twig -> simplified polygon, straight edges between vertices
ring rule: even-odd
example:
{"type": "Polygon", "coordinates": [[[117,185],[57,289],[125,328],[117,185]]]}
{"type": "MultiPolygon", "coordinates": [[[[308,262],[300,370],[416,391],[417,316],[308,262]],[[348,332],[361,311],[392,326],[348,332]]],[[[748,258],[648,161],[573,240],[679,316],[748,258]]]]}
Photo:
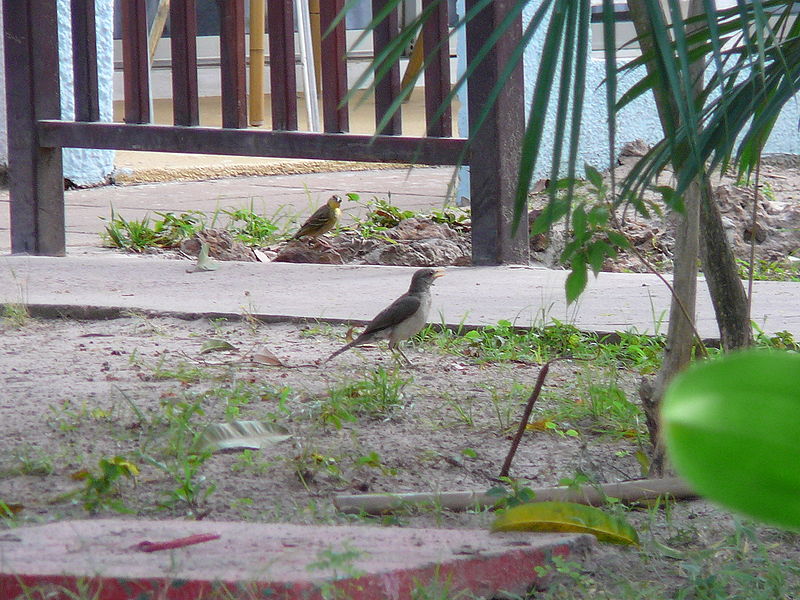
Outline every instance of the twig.
{"type": "Polygon", "coordinates": [[[757,160],[755,173],[753,206],[752,211],[750,249],[749,257],[748,280],[747,309],[748,321],[751,321],[751,312],[753,292],[755,252],[757,210],[760,192],[759,190],[761,161],[757,160]]]}
{"type": "MultiPolygon", "coordinates": [[[[568,486],[533,488],[535,496],[534,502],[552,501],[573,502],[597,506],[601,506],[607,502],[609,497],[618,499],[627,504],[634,504],[660,498],[687,499],[697,498],[697,494],[680,478],[665,478],[663,479],[647,479],[600,484],[596,486],[581,486],[577,488],[568,486]]],[[[395,493],[348,495],[338,495],[334,497],[334,504],[338,510],[344,513],[378,515],[419,505],[435,505],[444,509],[455,511],[462,511],[477,508],[492,508],[497,501],[497,496],[481,491],[446,491],[434,493],[395,493]]]]}
{"type": "Polygon", "coordinates": [[[527,402],[516,433],[500,473],[500,477],[507,477],[509,473],[511,464],[520,442],[525,432],[533,407],[539,396],[551,364],[560,360],[582,360],[571,357],[558,357],[548,361],[543,365],[538,377],[534,388],[527,402]]]}
{"type": "MultiPolygon", "coordinates": [[[[690,325],[694,336],[697,342],[703,358],[708,358],[708,352],[700,336],[695,324],[695,319],[691,317],[687,308],[672,286],[664,276],[656,270],[654,266],[648,261],[642,252],[631,243],[629,249],[642,263],[650,272],[660,279],[669,291],[672,298],[676,301],[679,308],[684,317],[690,325]]],[[[622,228],[614,212],[613,205],[609,206],[612,224],[619,233],[624,236],[630,241],[627,235],[622,228]]]]}

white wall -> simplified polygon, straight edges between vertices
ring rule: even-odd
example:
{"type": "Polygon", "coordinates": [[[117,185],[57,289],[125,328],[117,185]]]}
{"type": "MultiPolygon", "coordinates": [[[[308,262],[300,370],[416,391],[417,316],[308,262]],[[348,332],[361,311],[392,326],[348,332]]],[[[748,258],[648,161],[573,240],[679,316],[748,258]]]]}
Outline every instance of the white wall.
{"type": "MultiPolygon", "coordinates": [[[[113,0],[96,0],[97,49],[100,120],[111,122],[113,115],[113,0]]],[[[81,186],[91,185],[105,182],[107,177],[113,171],[114,151],[106,150],[76,149],[64,149],[63,164],[64,177],[81,186]]],[[[71,47],[72,41],[70,19],[70,0],[58,0],[59,18],[59,50],[61,58],[60,70],[62,105],[62,118],[69,120],[74,119],[73,73],[71,59],[71,47]]]]}
{"type": "MultiPolygon", "coordinates": [[[[601,83],[604,77],[604,65],[602,60],[592,60],[588,68],[585,102],[581,127],[579,167],[585,162],[601,170],[609,168],[608,154],[607,114],[605,96],[605,86],[601,83]]],[[[662,134],[655,106],[651,95],[639,98],[624,109],[617,122],[617,152],[624,143],[638,139],[653,143],[661,139],[662,134]]],[[[800,103],[789,102],[778,120],[765,148],[765,153],[783,153],[800,154],[800,133],[797,126],[800,121],[800,103]]],[[[526,86],[526,102],[530,102],[535,84],[546,31],[546,27],[540,27],[525,54],[526,86]]],[[[552,146],[556,108],[551,106],[544,134],[544,149],[552,146]]],[[[535,178],[548,177],[550,172],[549,152],[543,150],[536,168],[535,178]]],[[[618,83],[618,94],[622,94],[643,75],[643,70],[628,75],[618,83]]],[[[541,0],[530,0],[523,14],[524,22],[528,23],[541,3],[541,0]]],[[[558,70],[552,75],[558,78],[558,70]]],[[[558,92],[554,89],[553,96],[558,92]]]]}
{"type": "MultiPolygon", "coordinates": [[[[113,0],[96,0],[96,9],[99,93],[101,120],[112,121],[112,93],[113,65],[112,52],[113,0]]],[[[107,177],[113,169],[114,152],[102,150],[65,149],[63,156],[63,169],[64,177],[81,186],[93,185],[105,182],[107,177]]],[[[62,118],[71,120],[74,116],[73,77],[71,62],[71,33],[69,0],[58,0],[59,20],[59,49],[62,59],[60,71],[61,89],[62,118]]],[[[0,68],[0,164],[7,167],[8,157],[4,68],[0,68]]],[[[4,65],[2,50],[2,41],[0,38],[0,65],[4,65]]]]}

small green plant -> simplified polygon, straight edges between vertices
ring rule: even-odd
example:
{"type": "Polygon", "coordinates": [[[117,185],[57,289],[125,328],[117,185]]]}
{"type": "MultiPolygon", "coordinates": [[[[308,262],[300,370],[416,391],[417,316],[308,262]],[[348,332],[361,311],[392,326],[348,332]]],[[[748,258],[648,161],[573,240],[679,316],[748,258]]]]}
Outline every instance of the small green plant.
{"type": "Polygon", "coordinates": [[[469,208],[451,207],[445,207],[441,209],[433,209],[428,216],[434,223],[446,224],[456,231],[466,231],[470,229],[471,225],[471,212],[469,208]]]}
{"type": "Polygon", "coordinates": [[[344,383],[329,389],[328,396],[312,405],[314,411],[321,421],[340,429],[344,422],[355,422],[360,415],[372,418],[388,418],[392,413],[403,405],[403,390],[413,379],[402,376],[398,369],[387,370],[381,367],[362,379],[344,383]]]}
{"type": "Polygon", "coordinates": [[[11,328],[18,329],[26,325],[30,318],[30,313],[26,304],[19,302],[10,302],[2,305],[2,309],[0,312],[0,319],[3,324],[11,328]]]}
{"type": "Polygon", "coordinates": [[[660,367],[662,359],[666,336],[662,334],[652,335],[642,334],[635,331],[625,331],[600,339],[601,344],[598,349],[600,353],[599,361],[628,368],[632,368],[644,374],[656,372],[660,367]]]}
{"type": "Polygon", "coordinates": [[[13,450],[13,456],[17,463],[16,472],[27,475],[45,476],[53,473],[54,469],[53,461],[52,457],[40,448],[27,444],[13,450]]]}
{"type": "Polygon", "coordinates": [[[150,247],[170,248],[175,247],[182,241],[191,237],[205,228],[206,220],[204,213],[197,211],[190,211],[176,215],[170,212],[155,214],[162,218],[153,220],[148,214],[138,220],[127,220],[112,209],[111,216],[106,225],[101,237],[108,246],[115,247],[135,252],[141,252],[150,247]]]}
{"type": "Polygon", "coordinates": [[[198,450],[198,441],[207,424],[199,421],[206,415],[199,399],[188,396],[184,398],[166,397],[161,402],[162,414],[153,419],[153,425],[167,426],[163,436],[164,446],[156,457],[150,453],[148,440],[144,440],[139,455],[143,461],[161,471],[170,477],[174,486],[164,492],[160,508],[173,508],[183,505],[187,506],[191,514],[197,514],[201,505],[216,489],[216,484],[208,481],[202,471],[204,464],[211,457],[211,452],[198,450]]]}
{"type": "Polygon", "coordinates": [[[228,228],[234,238],[249,246],[264,246],[279,240],[282,233],[281,228],[275,219],[259,215],[253,211],[251,206],[250,210],[245,208],[224,210],[223,213],[229,217],[230,221],[228,228]]]}
{"type": "Polygon", "coordinates": [[[86,482],[84,488],[78,492],[76,497],[82,502],[84,509],[93,514],[102,509],[109,509],[122,513],[129,513],[133,512],[125,506],[124,502],[120,497],[120,484],[123,478],[130,479],[135,483],[135,478],[139,473],[138,467],[123,456],[116,456],[110,459],[102,458],[98,462],[99,472],[95,473],[85,469],[73,475],[73,479],[86,482]]]}
{"type": "Polygon", "coordinates": [[[235,472],[249,472],[258,475],[265,475],[274,464],[273,462],[263,460],[259,452],[248,449],[244,449],[237,458],[236,462],[231,465],[231,469],[235,472]]]}
{"type": "Polygon", "coordinates": [[[85,400],[78,407],[68,399],[62,401],[59,406],[51,405],[48,407],[52,415],[52,422],[49,423],[51,427],[65,433],[76,431],[88,420],[109,420],[110,412],[99,408],[90,408],[85,400]]]}
{"type": "Polygon", "coordinates": [[[306,446],[303,446],[301,453],[296,456],[292,459],[295,474],[307,490],[309,489],[309,483],[313,482],[319,474],[326,474],[336,480],[342,481],[342,471],[337,457],[324,454],[306,446]]]}
{"type": "Polygon", "coordinates": [[[396,227],[401,221],[416,216],[415,212],[408,210],[402,210],[391,203],[390,199],[386,200],[375,197],[363,203],[367,211],[365,217],[355,219],[354,228],[365,238],[384,236],[385,232],[392,228],[396,227]]]}
{"type": "Polygon", "coordinates": [[[212,378],[214,376],[209,370],[194,364],[182,361],[173,366],[166,366],[166,355],[162,355],[156,365],[152,367],[152,374],[151,376],[153,380],[169,380],[173,379],[185,384],[196,383],[200,381],[212,378]]]}
{"type": "Polygon", "coordinates": [[[494,507],[495,511],[500,512],[506,509],[535,501],[536,493],[525,484],[524,480],[508,477],[501,477],[500,480],[503,485],[492,487],[485,493],[490,497],[495,498],[494,507]]]}
{"type": "Polygon", "coordinates": [[[755,344],[759,347],[768,349],[783,350],[787,350],[795,352],[800,352],[800,342],[796,341],[792,333],[784,330],[776,332],[771,335],[765,332],[753,322],[753,328],[755,332],[755,344]]]}
{"type": "Polygon", "coordinates": [[[393,476],[397,474],[397,470],[387,466],[382,462],[381,458],[377,452],[373,451],[356,458],[353,464],[357,467],[365,467],[377,470],[384,475],[393,476]]]}
{"type": "MultiPolygon", "coordinates": [[[[756,259],[754,264],[753,275],[753,280],[777,281],[800,282],[800,269],[796,264],[781,260],[775,261],[769,261],[762,259],[756,259]]],[[[742,279],[748,279],[750,272],[750,262],[742,259],[737,259],[739,275],[742,279]]]]}
{"type": "Polygon", "coordinates": [[[345,589],[338,588],[334,582],[346,579],[356,579],[364,575],[364,571],[355,566],[355,561],[365,555],[366,553],[345,543],[340,551],[332,546],[317,552],[315,561],[308,564],[306,569],[311,572],[322,572],[329,576],[330,580],[321,585],[321,593],[324,600],[344,599],[350,597],[345,589]]]}
{"type": "Polygon", "coordinates": [[[244,380],[236,380],[226,385],[209,389],[198,396],[200,402],[210,401],[216,404],[225,403],[225,415],[228,420],[234,420],[240,417],[242,408],[254,403],[275,402],[275,410],[269,411],[267,418],[272,421],[276,421],[290,413],[286,403],[295,393],[293,389],[287,386],[276,387],[266,382],[252,382],[244,380]]]}

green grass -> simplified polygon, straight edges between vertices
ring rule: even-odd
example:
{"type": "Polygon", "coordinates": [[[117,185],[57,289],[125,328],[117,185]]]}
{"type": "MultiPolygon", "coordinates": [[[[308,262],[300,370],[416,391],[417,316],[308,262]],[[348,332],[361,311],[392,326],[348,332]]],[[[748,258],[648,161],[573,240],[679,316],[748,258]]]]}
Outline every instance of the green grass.
{"type": "MultiPolygon", "coordinates": [[[[769,261],[762,259],[756,259],[753,271],[753,280],[774,281],[800,282],[800,264],[790,262],[781,260],[777,261],[769,261]]],[[[742,279],[748,279],[750,262],[742,259],[737,259],[739,275],[742,279]]]]}
{"type": "Polygon", "coordinates": [[[518,362],[540,364],[557,357],[571,357],[577,359],[597,361],[601,364],[633,369],[643,373],[654,373],[660,365],[665,337],[660,335],[653,336],[631,332],[605,336],[581,331],[574,326],[556,321],[544,327],[520,328],[505,319],[495,325],[474,329],[464,332],[429,326],[416,337],[418,342],[431,343],[444,352],[470,358],[479,363],[518,362]]]}
{"type": "Polygon", "coordinates": [[[141,252],[149,248],[176,248],[183,241],[191,238],[201,231],[213,228],[217,225],[220,213],[228,217],[228,221],[223,227],[237,240],[251,246],[264,246],[284,238],[290,222],[289,217],[279,212],[270,217],[258,214],[251,208],[219,210],[209,218],[205,213],[198,211],[188,211],[180,214],[155,212],[156,218],[146,215],[140,219],[126,219],[112,208],[111,217],[106,220],[105,231],[100,234],[105,245],[135,252],[141,252]]]}
{"type": "Polygon", "coordinates": [[[557,432],[572,429],[584,434],[595,434],[621,438],[633,438],[641,441],[646,435],[646,420],[640,408],[628,399],[617,378],[617,371],[613,369],[600,369],[586,366],[571,384],[561,386],[556,390],[549,390],[544,393],[544,401],[534,410],[532,421],[541,424],[541,428],[557,432]]]}
{"type": "MultiPolygon", "coordinates": [[[[261,247],[281,241],[296,227],[297,216],[286,213],[283,206],[271,215],[258,214],[252,205],[248,208],[231,208],[218,210],[211,217],[200,211],[189,211],[177,214],[172,212],[155,212],[153,218],[149,214],[139,219],[127,219],[112,208],[101,237],[105,245],[134,252],[142,252],[150,248],[176,248],[182,241],[192,238],[199,232],[219,225],[236,239],[248,246],[261,247]],[[221,223],[220,215],[227,217],[227,222],[221,223]]],[[[384,236],[387,231],[396,226],[403,220],[414,217],[426,217],[437,223],[446,224],[456,230],[467,231],[469,227],[470,214],[468,210],[455,207],[436,209],[426,214],[400,209],[391,203],[391,199],[381,199],[376,197],[363,203],[366,210],[365,216],[356,218],[350,228],[365,238],[384,236]]],[[[357,199],[357,194],[347,194],[352,198],[357,199]]]]}
{"type": "Polygon", "coordinates": [[[328,389],[327,396],[311,403],[311,412],[320,422],[340,429],[345,422],[356,422],[360,416],[375,419],[386,419],[403,406],[403,389],[414,379],[403,375],[399,369],[386,370],[382,367],[355,381],[345,381],[328,389]]]}
{"type": "Polygon", "coordinates": [[[198,232],[206,228],[207,218],[204,213],[197,211],[190,211],[177,215],[171,212],[163,213],[155,212],[161,218],[153,219],[147,214],[139,220],[127,220],[119,214],[112,207],[111,216],[108,220],[101,238],[107,246],[119,248],[134,252],[141,252],[149,248],[172,248],[178,246],[181,241],[191,238],[198,232]]]}
{"type": "Polygon", "coordinates": [[[18,329],[26,325],[30,318],[30,313],[27,306],[23,303],[17,302],[3,303],[0,312],[0,322],[5,325],[14,329],[18,329]]]}
{"type": "MultiPolygon", "coordinates": [[[[800,565],[795,561],[774,556],[775,544],[763,538],[772,537],[768,531],[758,531],[751,525],[736,522],[733,531],[711,544],[702,543],[693,535],[674,540],[686,548],[677,549],[667,546],[650,533],[646,534],[642,549],[628,551],[637,553],[639,560],[624,573],[611,570],[587,571],[579,562],[563,559],[555,561],[553,567],[545,567],[540,574],[554,576],[548,591],[530,597],[542,600],[644,600],[667,598],[678,600],[773,600],[781,598],[795,598],[800,590],[800,565]]],[[[796,535],[787,534],[786,544],[796,543],[796,535]]]]}

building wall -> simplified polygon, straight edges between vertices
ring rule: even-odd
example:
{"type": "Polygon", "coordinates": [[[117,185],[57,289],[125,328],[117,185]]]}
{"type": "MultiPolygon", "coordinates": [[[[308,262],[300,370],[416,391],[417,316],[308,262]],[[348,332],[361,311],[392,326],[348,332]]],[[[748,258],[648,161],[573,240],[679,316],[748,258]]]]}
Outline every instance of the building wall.
{"type": "MultiPolygon", "coordinates": [[[[113,0],[96,0],[96,21],[98,28],[97,38],[99,97],[101,120],[112,121],[113,44],[112,36],[113,18],[113,0]]],[[[103,150],[65,149],[63,155],[64,177],[77,185],[86,186],[104,183],[113,169],[114,151],[103,150]]],[[[69,0],[58,0],[59,18],[59,48],[62,58],[60,71],[61,89],[62,118],[69,119],[74,118],[73,77],[71,62],[71,45],[70,4],[69,0]]],[[[8,156],[4,68],[0,68],[0,165],[6,167],[8,163],[8,156]]],[[[2,51],[2,40],[0,40],[0,65],[4,65],[2,51]]]]}
{"type": "MultiPolygon", "coordinates": [[[[602,170],[609,167],[609,155],[605,87],[602,83],[604,76],[604,65],[602,60],[593,59],[588,68],[585,104],[582,119],[578,166],[582,168],[584,162],[602,170]]],[[[626,142],[640,139],[651,144],[661,139],[662,134],[655,104],[651,95],[639,98],[624,109],[618,117],[617,125],[616,152],[626,142]]],[[[765,148],[765,153],[783,153],[800,154],[800,132],[797,127],[800,120],[800,102],[789,102],[778,120],[765,148]]],[[[526,101],[529,105],[532,97],[547,28],[540,27],[525,54],[526,87],[526,101]]],[[[550,106],[544,137],[544,148],[552,147],[555,126],[555,106],[550,106]]],[[[551,169],[548,152],[544,150],[540,155],[535,174],[536,178],[548,177],[551,169]]],[[[629,74],[618,82],[618,94],[622,94],[644,74],[643,70],[629,74]]],[[[529,22],[541,3],[540,0],[531,0],[523,13],[524,22],[529,22]]],[[[558,77],[558,71],[552,76],[558,77]]],[[[554,89],[553,96],[558,92],[554,89]]]]}
{"type": "MultiPolygon", "coordinates": [[[[111,121],[113,113],[113,0],[96,0],[97,45],[100,118],[103,121],[111,121]]],[[[105,182],[109,174],[113,171],[114,159],[114,151],[85,149],[65,149],[63,155],[64,177],[79,186],[94,185],[105,182]]],[[[61,57],[60,73],[62,104],[62,119],[74,119],[73,74],[71,60],[71,47],[72,41],[70,21],[70,0],[58,0],[59,16],[59,49],[61,57]]]]}

